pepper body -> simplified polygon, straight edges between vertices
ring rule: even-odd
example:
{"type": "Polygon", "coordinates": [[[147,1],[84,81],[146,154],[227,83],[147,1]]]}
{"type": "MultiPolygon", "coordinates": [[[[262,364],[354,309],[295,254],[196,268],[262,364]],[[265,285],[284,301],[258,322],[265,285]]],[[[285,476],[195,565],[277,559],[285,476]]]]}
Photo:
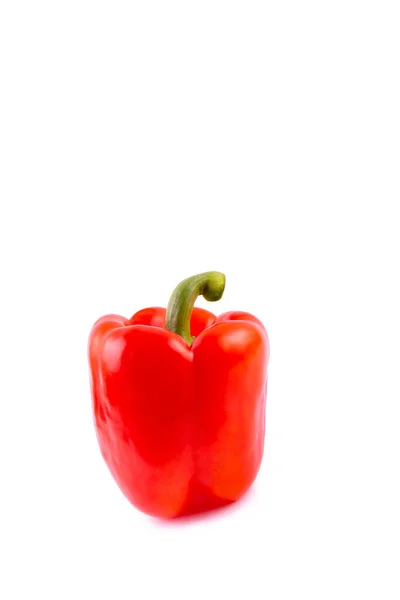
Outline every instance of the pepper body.
{"type": "Polygon", "coordinates": [[[98,320],[93,327],[89,339],[89,355],[95,427],[102,454],[113,476],[124,494],[138,509],[151,515],[167,518],[211,509],[236,500],[248,489],[255,479],[261,463],[264,445],[266,392],[269,345],[267,333],[260,321],[250,314],[242,312],[229,312],[217,317],[202,308],[192,308],[190,315],[190,333],[194,340],[190,345],[181,335],[165,328],[168,317],[164,308],[149,308],[138,312],[129,320],[117,315],[108,315],[98,320]]]}

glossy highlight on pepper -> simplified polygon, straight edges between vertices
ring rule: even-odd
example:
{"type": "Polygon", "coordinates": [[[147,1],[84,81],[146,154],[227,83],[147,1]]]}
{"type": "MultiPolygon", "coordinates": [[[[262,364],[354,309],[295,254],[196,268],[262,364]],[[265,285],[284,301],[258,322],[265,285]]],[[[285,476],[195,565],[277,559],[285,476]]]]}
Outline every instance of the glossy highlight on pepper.
{"type": "Polygon", "coordinates": [[[207,272],[184,280],[175,288],[167,308],[154,307],[141,310],[128,319],[117,315],[106,315],[95,323],[90,333],[88,348],[94,421],[101,452],[110,471],[122,491],[134,506],[145,513],[158,517],[167,518],[209,510],[238,500],[252,484],[259,470],[264,449],[267,372],[269,357],[269,342],[266,330],[257,318],[246,312],[231,311],[217,317],[209,311],[194,306],[196,298],[201,295],[211,302],[221,299],[225,286],[225,275],[215,272],[207,272]]]}

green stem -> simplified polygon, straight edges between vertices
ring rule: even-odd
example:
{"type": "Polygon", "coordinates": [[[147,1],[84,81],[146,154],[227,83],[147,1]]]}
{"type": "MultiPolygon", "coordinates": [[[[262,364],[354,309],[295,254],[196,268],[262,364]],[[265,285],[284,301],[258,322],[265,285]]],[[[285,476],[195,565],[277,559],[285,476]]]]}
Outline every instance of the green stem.
{"type": "Polygon", "coordinates": [[[179,335],[190,345],[194,339],[190,333],[190,319],[194,304],[198,296],[201,295],[207,300],[212,302],[217,301],[222,297],[225,286],[225,275],[218,272],[206,272],[186,279],[179,283],[172,294],[168,304],[166,316],[166,329],[179,335]]]}

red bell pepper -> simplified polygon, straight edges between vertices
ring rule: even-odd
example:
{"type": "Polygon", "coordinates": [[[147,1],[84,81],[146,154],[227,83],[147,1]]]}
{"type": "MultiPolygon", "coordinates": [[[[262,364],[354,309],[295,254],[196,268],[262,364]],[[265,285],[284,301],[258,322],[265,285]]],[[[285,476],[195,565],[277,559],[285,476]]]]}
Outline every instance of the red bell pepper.
{"type": "Polygon", "coordinates": [[[89,340],[89,357],[95,426],[102,455],[125,496],[140,510],[153,516],[170,517],[206,510],[229,503],[239,498],[252,485],[260,466],[264,445],[266,392],[269,343],[266,330],[258,319],[246,312],[228,312],[218,317],[203,309],[193,307],[198,294],[210,301],[220,300],[225,286],[225,277],[221,273],[209,272],[186,279],[179,284],[173,293],[167,308],[149,308],[139,311],[130,319],[115,315],[104,316],[93,325],[89,340]]]}

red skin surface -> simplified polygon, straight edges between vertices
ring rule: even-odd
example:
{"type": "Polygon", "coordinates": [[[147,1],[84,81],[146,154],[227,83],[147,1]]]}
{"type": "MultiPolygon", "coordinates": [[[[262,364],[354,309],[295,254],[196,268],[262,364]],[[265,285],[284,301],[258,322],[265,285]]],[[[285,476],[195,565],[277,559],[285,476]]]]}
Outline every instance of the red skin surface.
{"type": "Polygon", "coordinates": [[[194,307],[191,318],[191,334],[196,337],[190,348],[180,336],[165,329],[165,308],[149,308],[138,312],[129,320],[117,315],[108,315],[99,319],[93,327],[89,339],[89,356],[95,427],[102,455],[121,490],[134,506],[150,515],[166,518],[208,510],[237,500],[252,484],[260,467],[264,447],[267,371],[269,356],[269,343],[267,333],[260,321],[250,314],[242,312],[228,312],[216,318],[211,312],[194,307]]]}

